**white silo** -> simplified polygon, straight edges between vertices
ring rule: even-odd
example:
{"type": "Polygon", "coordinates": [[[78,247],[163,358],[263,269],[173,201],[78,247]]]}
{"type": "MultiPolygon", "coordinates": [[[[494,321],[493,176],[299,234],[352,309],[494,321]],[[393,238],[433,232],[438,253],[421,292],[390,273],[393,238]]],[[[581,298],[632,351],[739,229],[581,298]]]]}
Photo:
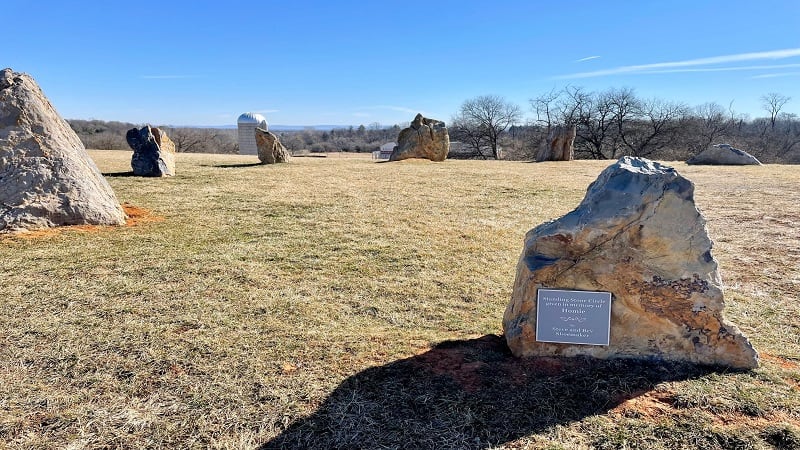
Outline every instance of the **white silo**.
{"type": "Polygon", "coordinates": [[[261,128],[268,131],[268,124],[266,120],[261,114],[247,112],[240,115],[237,122],[238,132],[239,154],[246,155],[257,155],[258,153],[255,137],[255,128],[261,128]]]}

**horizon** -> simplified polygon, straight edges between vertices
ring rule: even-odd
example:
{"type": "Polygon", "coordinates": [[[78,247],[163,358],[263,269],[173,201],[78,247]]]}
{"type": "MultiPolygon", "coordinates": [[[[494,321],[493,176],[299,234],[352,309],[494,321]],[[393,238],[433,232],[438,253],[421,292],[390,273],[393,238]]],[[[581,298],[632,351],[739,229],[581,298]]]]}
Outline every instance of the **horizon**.
{"type": "Polygon", "coordinates": [[[8,17],[36,17],[34,34],[30,21],[15,20],[5,25],[10,36],[18,36],[6,50],[2,66],[33,75],[63,118],[213,127],[234,125],[241,112],[257,112],[267,117],[268,122],[288,126],[389,126],[409,122],[417,112],[449,123],[463,101],[482,95],[498,95],[519,106],[527,119],[534,117],[528,100],[564,86],[580,86],[591,92],[630,87],[642,98],[656,98],[697,106],[713,101],[751,119],[766,116],[759,97],[774,92],[791,97],[783,112],[800,114],[800,46],[794,34],[800,3],[782,0],[765,6],[742,1],[711,1],[700,3],[682,0],[668,4],[578,4],[569,9],[518,1],[501,2],[493,7],[445,0],[423,14],[399,1],[374,4],[307,2],[268,5],[263,16],[245,8],[216,9],[217,2],[139,3],[139,10],[154,12],[143,21],[125,6],[86,0],[80,8],[47,0],[33,5],[13,3],[3,9],[8,17]]]}

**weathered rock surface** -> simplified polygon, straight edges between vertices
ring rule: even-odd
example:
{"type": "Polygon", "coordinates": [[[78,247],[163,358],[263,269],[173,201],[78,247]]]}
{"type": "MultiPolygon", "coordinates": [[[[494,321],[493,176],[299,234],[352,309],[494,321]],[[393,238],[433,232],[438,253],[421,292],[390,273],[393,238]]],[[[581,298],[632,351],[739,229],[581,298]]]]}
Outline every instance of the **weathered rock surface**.
{"type": "Polygon", "coordinates": [[[694,185],[671,168],[644,159],[625,157],[606,169],[589,188],[584,199],[576,209],[557,220],[542,224],[528,232],[519,262],[511,301],[506,310],[503,323],[508,344],[515,356],[556,355],[567,356],[586,355],[600,358],[633,357],[679,360],[747,369],[758,366],[758,355],[739,329],[721,316],[724,304],[721,281],[716,261],[711,254],[712,243],[707,234],[704,219],[695,206],[693,198],[694,185]],[[538,288],[605,291],[613,295],[609,346],[597,346],[536,342],[536,298],[538,288]]]}
{"type": "Polygon", "coordinates": [[[258,151],[258,157],[262,164],[267,164],[284,163],[289,162],[289,152],[282,144],[277,136],[270,132],[260,128],[255,128],[255,134],[256,144],[258,151]]]}
{"type": "Polygon", "coordinates": [[[444,122],[433,119],[429,119],[417,114],[410,127],[402,130],[398,136],[398,144],[394,149],[390,157],[389,161],[397,161],[412,158],[421,158],[439,162],[446,160],[450,147],[449,134],[444,122]]]}
{"type": "Polygon", "coordinates": [[[175,162],[175,146],[164,131],[158,128],[147,125],[141,129],[133,128],[126,133],[126,141],[133,150],[131,164],[134,174],[138,176],[155,177],[174,176],[176,167],[175,162]]]}
{"type": "Polygon", "coordinates": [[[536,162],[551,161],[569,161],[573,160],[574,150],[573,146],[577,130],[575,124],[568,127],[558,125],[554,127],[550,130],[546,139],[538,149],[536,157],[536,162]]]}
{"type": "Polygon", "coordinates": [[[119,225],[125,223],[125,215],[112,189],[89,156],[79,138],[66,122],[61,118],[30,75],[6,69],[0,71],[0,233],[64,225],[92,224],[97,225],[119,225]]]}
{"type": "Polygon", "coordinates": [[[688,165],[761,165],[760,161],[753,156],[743,150],[737,149],[727,144],[717,144],[703,151],[686,161],[688,165]]]}

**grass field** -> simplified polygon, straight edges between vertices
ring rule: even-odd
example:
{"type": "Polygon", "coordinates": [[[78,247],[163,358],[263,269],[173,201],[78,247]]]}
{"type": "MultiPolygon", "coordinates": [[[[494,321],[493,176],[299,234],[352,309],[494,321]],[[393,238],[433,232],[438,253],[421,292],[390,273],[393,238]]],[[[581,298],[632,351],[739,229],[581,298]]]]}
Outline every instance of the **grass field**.
{"type": "Polygon", "coordinates": [[[128,177],[130,152],[92,151],[93,157],[135,220],[121,228],[78,227],[0,239],[0,448],[564,448],[747,449],[800,448],[800,171],[796,166],[728,167],[672,166],[695,183],[697,204],[706,217],[726,288],[726,317],[738,324],[761,354],[761,369],[738,373],[680,364],[554,359],[515,360],[499,336],[525,232],[536,225],[574,209],[590,183],[610,162],[531,163],[492,161],[469,161],[377,163],[366,158],[294,158],[290,164],[261,166],[254,157],[178,154],[176,177],[159,179],[128,177]]]}

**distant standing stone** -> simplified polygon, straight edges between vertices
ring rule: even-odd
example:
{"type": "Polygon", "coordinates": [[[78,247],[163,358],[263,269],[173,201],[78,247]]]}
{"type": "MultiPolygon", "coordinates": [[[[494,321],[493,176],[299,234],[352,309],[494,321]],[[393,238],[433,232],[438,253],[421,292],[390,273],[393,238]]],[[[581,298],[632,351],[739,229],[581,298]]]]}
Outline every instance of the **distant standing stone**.
{"type": "Polygon", "coordinates": [[[132,157],[131,164],[134,174],[138,176],[154,177],[175,176],[175,146],[166,133],[158,128],[147,125],[140,129],[133,128],[127,132],[126,137],[127,142],[134,152],[132,157]]]}
{"type": "Polygon", "coordinates": [[[258,151],[258,157],[262,164],[268,164],[285,163],[289,162],[289,152],[282,144],[277,136],[266,130],[259,128],[255,128],[255,138],[258,151]]]}
{"type": "Polygon", "coordinates": [[[96,225],[121,225],[125,223],[125,215],[113,191],[92,160],[78,137],[64,119],[60,117],[33,78],[28,74],[14,72],[8,68],[0,71],[0,233],[65,225],[91,224],[96,225]]]}
{"type": "Polygon", "coordinates": [[[398,144],[394,149],[390,157],[390,161],[397,161],[412,158],[423,158],[438,162],[446,160],[450,147],[449,134],[444,122],[433,119],[429,119],[417,114],[410,127],[402,130],[398,136],[398,144]]]}
{"type": "Polygon", "coordinates": [[[760,161],[745,151],[735,148],[728,144],[717,144],[703,151],[686,161],[688,165],[761,165],[760,161]]]}
{"type": "Polygon", "coordinates": [[[583,201],[575,210],[556,220],[539,225],[527,233],[522,254],[519,260],[512,298],[505,312],[503,324],[508,345],[515,356],[536,356],[549,355],[572,356],[657,358],[748,369],[758,367],[758,354],[737,327],[721,317],[724,304],[721,280],[703,218],[693,202],[694,185],[673,169],[645,159],[624,157],[601,173],[596,181],[590,185],[583,201]],[[584,345],[538,342],[536,334],[537,306],[536,300],[538,288],[610,292],[613,296],[609,346],[584,345]]]}
{"type": "Polygon", "coordinates": [[[568,127],[558,125],[554,127],[549,131],[545,141],[541,145],[536,156],[536,162],[551,161],[570,161],[573,159],[574,149],[573,145],[576,137],[577,128],[574,124],[568,127]]]}

